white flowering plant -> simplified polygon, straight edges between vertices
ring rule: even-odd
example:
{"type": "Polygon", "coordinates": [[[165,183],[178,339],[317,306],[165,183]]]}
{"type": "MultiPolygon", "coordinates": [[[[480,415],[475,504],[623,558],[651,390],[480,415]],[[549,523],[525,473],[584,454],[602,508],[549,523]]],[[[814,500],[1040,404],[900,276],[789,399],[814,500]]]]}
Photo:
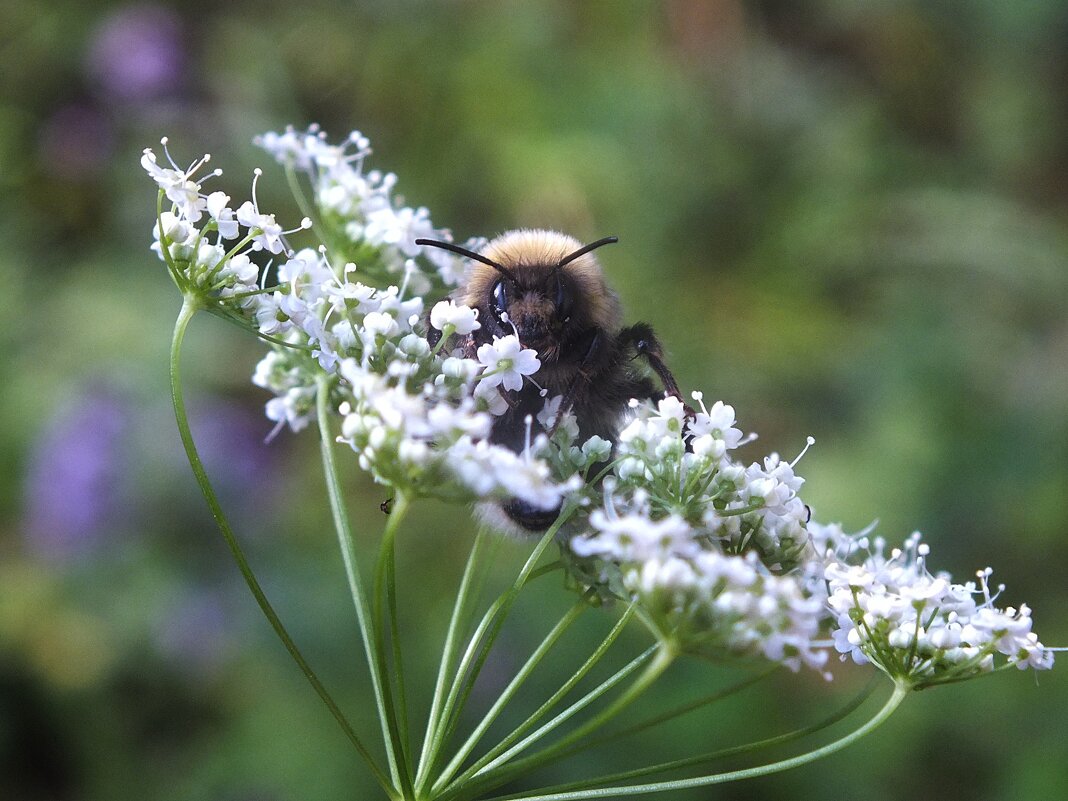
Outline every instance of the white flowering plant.
{"type": "Polygon", "coordinates": [[[184,169],[146,149],[141,164],[159,187],[152,246],[184,298],[171,350],[172,391],[178,427],[195,477],[253,595],[279,638],[389,798],[419,801],[495,798],[553,801],[643,794],[729,782],[785,770],[841,750],[881,724],[912,691],[1006,670],[1051,669],[1054,653],[1033,634],[1028,606],[998,608],[988,568],[963,585],[927,567],[928,549],[915,534],[897,549],[867,531],[854,535],[811,520],[796,463],[773,454],[747,465],[734,454],[756,438],[738,429],[734,408],[693,393],[697,410],[670,396],[656,403],[634,401],[614,443],[596,436],[580,441],[577,422],[559,397],[546,397],[537,431],[519,453],[490,441],[494,417],[541,367],[537,354],[512,334],[481,346],[474,357],[447,344],[480,328],[477,311],[441,297],[464,280],[464,262],[451,251],[419,248],[416,238],[452,241],[449,231],[434,227],[427,209],[406,207],[395,193],[396,175],[368,169],[369,140],[355,132],[336,145],[315,127],[263,135],[257,143],[280,164],[305,217],[288,230],[259,207],[255,171],[250,198],[234,208],[225,192],[205,192],[207,155],[184,169]],[[199,310],[219,316],[262,340],[266,350],[252,381],[270,393],[265,412],[277,432],[318,427],[328,497],[368,666],[382,749],[354,728],[300,652],[257,581],[204,470],[188,425],[178,368],[186,327],[199,310]],[[884,673],[892,690],[882,709],[844,736],[798,755],[737,770],[665,779],[662,774],[700,767],[727,753],[748,753],[818,732],[855,711],[859,700],[817,725],[744,746],[561,785],[499,795],[501,786],[523,781],[535,769],[603,741],[602,732],[679,659],[693,657],[748,667],[754,678],[610,735],[641,732],[740,690],[779,667],[814,670],[829,680],[832,654],[884,673]],[[395,540],[411,503],[430,497],[463,504],[519,500],[537,509],[561,511],[544,535],[529,540],[530,553],[513,583],[478,617],[472,583],[493,528],[480,526],[458,589],[420,745],[410,728],[395,580],[395,540]],[[517,598],[534,577],[558,570],[577,596],[466,737],[461,729],[471,690],[517,598]],[[482,741],[565,631],[590,607],[615,620],[576,672],[517,727],[488,747],[482,741]],[[370,581],[361,567],[338,477],[339,458],[352,458],[393,496],[370,581]],[[645,625],[650,647],[580,696],[576,691],[632,621],[645,625]],[[318,237],[317,246],[294,249],[293,236],[318,237]]]}

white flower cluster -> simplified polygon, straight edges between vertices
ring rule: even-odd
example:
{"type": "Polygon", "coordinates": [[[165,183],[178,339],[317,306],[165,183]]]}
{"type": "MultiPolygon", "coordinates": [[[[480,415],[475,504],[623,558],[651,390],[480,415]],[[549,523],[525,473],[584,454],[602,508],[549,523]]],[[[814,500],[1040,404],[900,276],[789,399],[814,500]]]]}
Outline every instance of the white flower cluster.
{"type": "Polygon", "coordinates": [[[660,635],[683,650],[738,657],[760,656],[797,670],[803,665],[819,669],[828,655],[817,645],[825,610],[824,598],[797,575],[774,575],[751,550],[743,556],[724,553],[677,513],[654,520],[645,509],[631,509],[620,515],[612,509],[611,495],[606,507],[590,514],[591,536],[573,538],[570,549],[579,557],[595,557],[620,569],[619,580],[626,594],[640,602],[643,614],[660,635]]]}
{"type": "Polygon", "coordinates": [[[979,583],[954,584],[946,574],[931,575],[924,566],[927,549],[916,535],[887,557],[885,542],[862,534],[848,538],[839,527],[808,523],[808,510],[797,494],[803,482],[791,464],[774,455],[747,467],[731,459],[731,451],[748,440],[736,427],[734,409],[719,402],[707,409],[698,393],[699,412],[693,413],[675,398],[636,407],[634,420],[623,430],[604,485],[603,504],[592,497],[584,531],[570,539],[571,568],[578,585],[637,602],[646,620],[661,636],[686,650],[722,655],[760,655],[791,667],[824,665],[827,628],[832,630],[835,649],[859,662],[873,662],[891,676],[922,687],[994,670],[996,653],[1018,668],[1050,668],[1054,657],[1032,633],[1030,609],[996,609],[987,585],[989,570],[979,573],[979,583]]]}
{"type": "MultiPolygon", "coordinates": [[[[160,167],[152,149],[145,149],[141,161],[142,166],[159,186],[161,193],[173,205],[170,210],[161,210],[153,227],[153,249],[167,264],[179,286],[220,297],[240,300],[243,306],[252,305],[259,290],[260,269],[248,255],[261,249],[275,255],[285,251],[284,235],[310,227],[311,221],[305,218],[296,230],[284,231],[272,215],[261,213],[256,198],[254,178],[252,191],[253,199],[242,204],[236,211],[229,206],[231,197],[220,191],[205,195],[194,176],[211,159],[207,154],[184,171],[171,161],[171,168],[160,167]],[[208,224],[197,227],[207,212],[208,224]]],[[[221,170],[215,170],[206,177],[221,176],[221,170]]],[[[162,144],[166,153],[167,141],[164,137],[162,144]]]]}
{"type": "Polygon", "coordinates": [[[634,420],[620,432],[615,471],[621,491],[640,489],[648,493],[648,501],[654,513],[677,513],[694,525],[700,537],[713,541],[725,552],[738,554],[756,549],[765,565],[780,572],[793,568],[804,558],[809,538],[804,526],[809,512],[797,494],[804,481],[793,472],[794,463],[783,462],[776,453],[747,467],[731,459],[730,452],[749,441],[735,425],[735,410],[720,401],[707,408],[700,393],[693,393],[701,411],[691,412],[675,397],[664,398],[655,409],[646,405],[636,405],[634,420]]]}
{"type": "MultiPolygon", "coordinates": [[[[558,508],[564,495],[577,487],[574,481],[555,482],[548,464],[537,455],[545,445],[543,436],[518,454],[489,442],[494,406],[481,397],[480,387],[491,386],[494,398],[502,398],[497,387],[506,381],[518,387],[530,358],[537,362],[533,351],[523,349],[524,358],[503,365],[519,347],[513,335],[480,347],[479,361],[464,358],[460,352],[445,357],[431,349],[424,336],[409,331],[398,336],[400,325],[355,323],[357,330],[370,333],[360,356],[343,358],[338,369],[342,382],[342,438],[358,453],[360,465],[382,482],[413,495],[431,495],[452,499],[480,499],[493,496],[519,498],[538,508],[558,508]]],[[[441,303],[432,310],[431,317],[439,319],[448,312],[441,303]]],[[[459,317],[470,314],[468,310],[452,312],[459,317]]]]}
{"type": "MultiPolygon", "coordinates": [[[[252,382],[275,394],[265,407],[268,418],[295,431],[305,428],[316,413],[316,398],[324,382],[330,387],[332,408],[342,413],[342,439],[357,451],[360,465],[380,481],[411,494],[473,499],[495,496],[518,498],[538,508],[555,509],[578,481],[556,480],[549,464],[537,456],[547,443],[539,437],[520,454],[488,442],[494,415],[509,407],[502,393],[516,390],[541,366],[535,351],[523,348],[514,334],[480,346],[474,359],[441,350],[453,334],[466,335],[479,328],[476,311],[447,300],[437,303],[424,321],[424,301],[415,288],[429,276],[415,265],[415,236],[449,237],[431,226],[425,209],[405,209],[390,194],[396,177],[361,169],[368,151],[366,139],[355,133],[340,146],[329,145],[318,131],[300,135],[291,130],[282,135],[267,134],[261,142],[280,159],[312,173],[320,213],[333,216],[371,267],[340,260],[326,246],[292,252],[284,237],[311,225],[307,219],[294,231],[284,231],[272,215],[261,212],[256,197],[257,169],[250,200],[233,210],[225,193],[203,194],[195,175],[209,159],[205,157],[187,169],[159,167],[155,154],[146,149],[141,163],[171,206],[158,214],[153,246],[186,296],[259,334],[273,345],[256,369],[252,382]],[[404,274],[402,284],[379,287],[355,278],[404,274]],[[262,269],[252,259],[259,250],[280,257],[262,269]],[[430,348],[426,325],[442,330],[439,348],[430,348]]],[[[432,249],[433,278],[422,285],[454,282],[458,261],[450,254],[432,249]]]]}
{"type": "Polygon", "coordinates": [[[648,621],[660,635],[683,649],[721,656],[762,656],[796,669],[803,665],[818,668],[826,661],[826,652],[817,646],[826,607],[823,587],[794,570],[810,551],[805,524],[807,510],[796,494],[803,481],[775,455],[748,467],[731,460],[731,452],[749,439],[736,426],[734,408],[719,402],[707,409],[700,393],[694,393],[701,410],[695,413],[671,396],[654,407],[636,404],[634,418],[622,431],[605,486],[605,501],[588,515],[588,532],[574,537],[569,544],[580,586],[602,585],[617,594],[638,601],[648,621]]]}
{"type": "MultiPolygon", "coordinates": [[[[434,228],[426,207],[410,208],[394,192],[398,177],[393,173],[364,169],[364,163],[371,152],[369,139],[356,130],[339,144],[331,144],[322,130],[315,124],[302,132],[290,126],[282,133],[269,132],[256,139],[256,143],[283,165],[306,174],[311,181],[314,202],[328,227],[340,233],[342,241],[333,244],[348,251],[347,258],[359,262],[364,270],[374,274],[404,272],[414,291],[424,294],[436,283],[454,287],[463,275],[464,259],[444,250],[422,248],[414,243],[417,238],[452,240],[448,230],[434,228]],[[428,271],[418,269],[416,257],[426,260],[432,268],[428,271]]],[[[468,249],[480,249],[484,241],[474,240],[467,243],[468,249]]]]}
{"type": "Polygon", "coordinates": [[[836,651],[860,664],[870,662],[893,678],[919,688],[954,681],[1013,665],[1019,669],[1051,669],[1054,653],[1041,644],[1032,629],[1031,610],[1027,607],[997,609],[988,584],[991,568],[977,572],[978,582],[954,583],[948,573],[930,574],[926,565],[929,549],[916,532],[901,547],[889,551],[883,538],[870,538],[864,533],[855,537],[845,536],[839,526],[812,526],[815,539],[828,548],[825,575],[829,592],[828,605],[835,618],[834,641],[836,651]],[[994,657],[999,654],[1005,658],[999,666],[994,657]]]}

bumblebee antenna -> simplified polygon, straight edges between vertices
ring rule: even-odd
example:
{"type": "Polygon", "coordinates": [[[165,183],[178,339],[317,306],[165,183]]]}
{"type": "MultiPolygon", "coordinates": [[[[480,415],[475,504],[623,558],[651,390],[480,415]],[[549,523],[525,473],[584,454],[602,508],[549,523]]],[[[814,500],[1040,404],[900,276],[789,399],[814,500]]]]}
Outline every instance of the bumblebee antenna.
{"type": "Polygon", "coordinates": [[[608,236],[586,245],[571,253],[560,260],[553,270],[554,273],[572,261],[604,245],[618,242],[618,237],[614,236],[608,236]]]}
{"type": "Polygon", "coordinates": [[[426,245],[450,251],[485,264],[497,270],[516,283],[516,277],[512,271],[482,255],[449,242],[434,240],[423,238],[417,238],[414,243],[421,246],[426,245]]]}

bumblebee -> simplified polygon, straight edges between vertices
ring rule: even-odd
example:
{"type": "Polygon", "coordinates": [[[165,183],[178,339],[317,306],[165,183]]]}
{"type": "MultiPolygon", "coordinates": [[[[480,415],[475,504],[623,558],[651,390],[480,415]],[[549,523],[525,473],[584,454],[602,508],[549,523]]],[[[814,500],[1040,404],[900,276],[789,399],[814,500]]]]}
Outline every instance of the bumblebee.
{"type": "MultiPolygon", "coordinates": [[[[571,237],[554,231],[525,229],[506,232],[490,241],[479,254],[448,242],[417,238],[416,244],[442,248],[469,258],[474,262],[464,281],[450,296],[453,301],[477,309],[481,328],[448,344],[474,359],[479,345],[515,333],[523,347],[536,350],[542,366],[520,390],[503,393],[509,408],[495,419],[489,440],[519,453],[528,441],[528,426],[533,425],[535,434],[543,430],[535,420],[545,405],[544,388],[550,396],[562,396],[557,419],[569,409],[577,420],[580,440],[597,435],[615,444],[620,422],[631,399],[658,399],[670,394],[682,400],[676,381],[664,361],[661,346],[651,328],[643,322],[624,327],[618,295],[610,288],[592,251],[619,240],[609,236],[585,245],[571,237]],[[660,379],[661,390],[635,361],[640,356],[660,379]]],[[[540,509],[514,498],[499,506],[506,519],[490,514],[501,527],[536,533],[550,527],[560,509],[540,509]]],[[[427,324],[428,340],[436,346],[442,333],[427,324]]]]}

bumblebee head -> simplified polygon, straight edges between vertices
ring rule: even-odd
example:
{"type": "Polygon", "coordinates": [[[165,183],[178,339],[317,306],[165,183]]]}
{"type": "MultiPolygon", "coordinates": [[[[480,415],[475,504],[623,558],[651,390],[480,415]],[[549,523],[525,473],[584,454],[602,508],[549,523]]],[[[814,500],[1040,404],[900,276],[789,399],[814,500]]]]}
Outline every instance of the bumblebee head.
{"type": "Polygon", "coordinates": [[[619,326],[619,300],[605,282],[600,266],[591,251],[604,245],[618,241],[616,237],[607,237],[585,245],[571,237],[557,232],[541,230],[517,230],[502,234],[488,243],[480,254],[449,243],[420,239],[415,243],[440,247],[468,257],[476,262],[465,283],[455,296],[457,300],[478,309],[483,328],[489,334],[499,336],[516,333],[524,346],[536,349],[543,361],[554,361],[570,339],[591,328],[613,330],[619,326]]]}

